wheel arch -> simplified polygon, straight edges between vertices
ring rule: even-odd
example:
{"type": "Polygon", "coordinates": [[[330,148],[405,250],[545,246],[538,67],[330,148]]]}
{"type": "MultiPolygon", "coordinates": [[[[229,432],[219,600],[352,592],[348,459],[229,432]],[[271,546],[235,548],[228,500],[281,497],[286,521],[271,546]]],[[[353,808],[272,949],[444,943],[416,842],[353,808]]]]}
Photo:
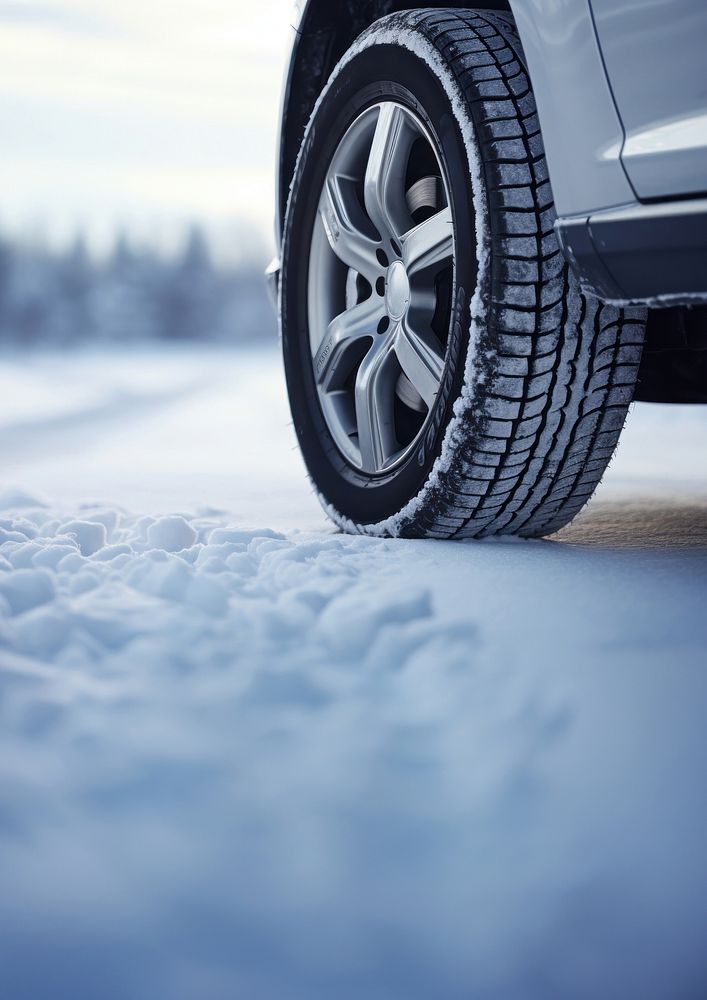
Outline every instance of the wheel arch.
{"type": "Polygon", "coordinates": [[[593,22],[590,0],[424,0],[420,4],[406,0],[297,0],[292,52],[283,89],[278,168],[276,225],[279,242],[290,184],[304,130],[324,84],[344,52],[369,25],[386,14],[418,7],[500,11],[515,14],[516,27],[523,45],[540,118],[558,215],[584,224],[591,213],[636,202],[619,157],[625,135],[607,79],[593,22]]]}
{"type": "Polygon", "coordinates": [[[375,21],[388,14],[417,7],[511,11],[510,0],[427,0],[423,3],[415,3],[410,0],[301,0],[297,5],[299,17],[294,29],[292,52],[283,92],[280,129],[277,193],[277,215],[276,220],[278,243],[281,234],[289,189],[302,137],[314,107],[327,79],[342,56],[360,34],[375,21]]]}

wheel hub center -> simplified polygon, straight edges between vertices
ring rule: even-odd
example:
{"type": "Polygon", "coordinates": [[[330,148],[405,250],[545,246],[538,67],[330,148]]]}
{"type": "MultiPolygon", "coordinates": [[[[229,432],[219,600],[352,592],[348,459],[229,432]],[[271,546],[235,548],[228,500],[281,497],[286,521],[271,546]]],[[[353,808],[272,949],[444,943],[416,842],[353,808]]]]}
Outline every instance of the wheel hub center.
{"type": "Polygon", "coordinates": [[[388,269],[386,280],[385,300],[386,310],[391,319],[400,320],[406,312],[410,302],[410,284],[404,264],[399,260],[393,262],[388,269]]]}

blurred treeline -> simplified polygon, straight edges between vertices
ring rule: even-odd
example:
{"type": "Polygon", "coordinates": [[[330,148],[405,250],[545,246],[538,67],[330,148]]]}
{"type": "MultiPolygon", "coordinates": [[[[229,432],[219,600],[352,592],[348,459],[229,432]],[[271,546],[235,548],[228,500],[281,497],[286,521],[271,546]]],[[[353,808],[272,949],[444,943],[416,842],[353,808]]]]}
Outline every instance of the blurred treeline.
{"type": "Polygon", "coordinates": [[[124,237],[118,236],[111,254],[101,259],[89,253],[81,237],[65,251],[0,238],[0,347],[54,346],[163,340],[178,341],[205,340],[236,344],[272,343],[275,335],[275,321],[260,263],[227,266],[215,263],[207,237],[196,227],[188,235],[180,252],[171,256],[133,245],[124,237]]]}

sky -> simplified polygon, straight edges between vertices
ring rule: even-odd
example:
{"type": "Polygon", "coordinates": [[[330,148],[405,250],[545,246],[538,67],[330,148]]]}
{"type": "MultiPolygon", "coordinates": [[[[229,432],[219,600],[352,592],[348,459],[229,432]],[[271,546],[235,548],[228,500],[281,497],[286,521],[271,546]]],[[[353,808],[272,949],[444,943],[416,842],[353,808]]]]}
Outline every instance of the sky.
{"type": "Polygon", "coordinates": [[[217,240],[271,243],[274,208],[274,159],[280,94],[292,18],[293,0],[86,0],[0,0],[0,135],[0,231],[59,243],[71,240],[79,230],[95,248],[109,244],[118,229],[140,241],[171,245],[193,221],[206,226],[217,240]]]}

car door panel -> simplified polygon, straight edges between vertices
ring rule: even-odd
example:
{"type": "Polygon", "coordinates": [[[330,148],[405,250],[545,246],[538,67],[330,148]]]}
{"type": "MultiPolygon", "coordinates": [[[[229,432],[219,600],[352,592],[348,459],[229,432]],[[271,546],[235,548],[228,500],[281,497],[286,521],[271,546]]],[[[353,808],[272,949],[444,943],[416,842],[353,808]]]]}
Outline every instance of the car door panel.
{"type": "Polygon", "coordinates": [[[639,199],[658,199],[707,192],[707,0],[591,0],[597,32],[610,83],[625,132],[622,162],[639,199]]]}

